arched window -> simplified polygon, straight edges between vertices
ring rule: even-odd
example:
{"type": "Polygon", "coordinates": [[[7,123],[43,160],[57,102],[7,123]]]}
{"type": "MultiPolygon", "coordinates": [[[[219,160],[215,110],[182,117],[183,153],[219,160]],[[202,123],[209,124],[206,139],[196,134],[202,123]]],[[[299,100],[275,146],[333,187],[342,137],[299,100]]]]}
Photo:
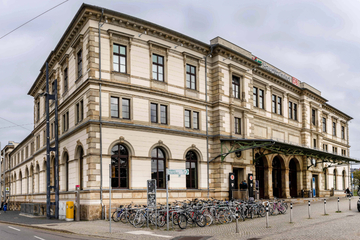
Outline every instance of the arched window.
{"type": "Polygon", "coordinates": [[[79,147],[77,157],[78,157],[79,167],[79,180],[80,190],[83,190],[84,184],[83,163],[83,148],[81,147],[79,147]]]}
{"type": "Polygon", "coordinates": [[[22,194],[22,174],[20,170],[19,177],[20,190],[20,194],[22,194]]]}
{"type": "Polygon", "coordinates": [[[327,179],[327,173],[325,168],[324,170],[324,174],[325,186],[325,190],[329,189],[328,188],[327,179]]]}
{"type": "Polygon", "coordinates": [[[36,177],[37,189],[37,193],[40,193],[40,168],[38,163],[36,166],[36,174],[37,172],[36,177]]]}
{"type": "Polygon", "coordinates": [[[189,189],[197,189],[198,186],[197,181],[197,158],[196,154],[192,151],[189,151],[186,155],[186,169],[189,171],[189,175],[186,175],[186,187],[189,189]]]}
{"type": "Polygon", "coordinates": [[[111,151],[112,176],[112,187],[115,188],[128,188],[129,186],[129,176],[128,171],[129,173],[128,166],[129,166],[128,161],[129,157],[128,154],[128,150],[123,145],[119,144],[113,147],[111,151]]]}
{"type": "Polygon", "coordinates": [[[29,194],[29,183],[30,185],[29,176],[29,172],[27,167],[25,171],[26,183],[26,194],[29,194]]]}
{"type": "Polygon", "coordinates": [[[337,180],[336,182],[337,175],[336,177],[337,173],[336,169],[334,169],[333,176],[333,187],[335,191],[337,188],[337,180]]]}
{"type": "Polygon", "coordinates": [[[156,179],[157,187],[157,188],[161,189],[166,188],[165,177],[165,160],[166,160],[164,152],[159,148],[154,148],[151,153],[151,175],[152,179],[156,179]]]}
{"type": "Polygon", "coordinates": [[[69,159],[68,154],[66,151],[64,154],[65,170],[65,190],[67,191],[69,190],[68,185],[69,187],[69,159]]]}

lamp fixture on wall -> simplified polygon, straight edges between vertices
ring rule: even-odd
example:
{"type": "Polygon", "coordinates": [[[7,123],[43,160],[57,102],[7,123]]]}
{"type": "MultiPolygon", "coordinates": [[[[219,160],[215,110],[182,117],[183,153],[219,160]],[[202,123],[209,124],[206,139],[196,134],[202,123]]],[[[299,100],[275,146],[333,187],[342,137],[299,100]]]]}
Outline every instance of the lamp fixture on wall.
{"type": "Polygon", "coordinates": [[[178,46],[181,46],[182,48],[183,44],[181,43],[178,45],[174,46],[175,50],[178,46]]]}
{"type": "Polygon", "coordinates": [[[144,31],[144,33],[141,33],[137,36],[141,37],[141,35],[146,34],[147,34],[147,31],[144,31]]]}

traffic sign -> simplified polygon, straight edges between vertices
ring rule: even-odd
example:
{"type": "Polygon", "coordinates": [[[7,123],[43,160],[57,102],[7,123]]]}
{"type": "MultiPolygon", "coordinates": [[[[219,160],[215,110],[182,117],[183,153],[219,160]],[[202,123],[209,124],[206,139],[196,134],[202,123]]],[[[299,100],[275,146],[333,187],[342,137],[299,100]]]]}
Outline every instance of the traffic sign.
{"type": "Polygon", "coordinates": [[[171,175],[189,175],[189,169],[168,169],[168,174],[171,175]]]}
{"type": "Polygon", "coordinates": [[[6,187],[6,192],[9,192],[9,187],[6,187]]]}

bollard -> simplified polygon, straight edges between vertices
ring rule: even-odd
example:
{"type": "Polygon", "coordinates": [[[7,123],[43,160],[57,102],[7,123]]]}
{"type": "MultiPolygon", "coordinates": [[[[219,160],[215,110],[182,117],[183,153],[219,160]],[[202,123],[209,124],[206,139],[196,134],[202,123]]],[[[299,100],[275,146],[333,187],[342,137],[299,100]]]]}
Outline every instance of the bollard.
{"type": "Polygon", "coordinates": [[[324,199],[324,215],[327,215],[326,210],[326,199],[324,199]]]}
{"type": "Polygon", "coordinates": [[[236,233],[239,233],[238,218],[237,217],[236,220],[236,233]]]}
{"type": "Polygon", "coordinates": [[[311,212],[310,205],[310,199],[308,202],[308,217],[310,220],[311,216],[310,210],[311,212]]]}
{"type": "Polygon", "coordinates": [[[266,228],[269,228],[268,217],[269,219],[269,209],[267,205],[266,208],[266,228]]]}
{"type": "Polygon", "coordinates": [[[171,220],[172,223],[172,230],[174,230],[174,212],[172,210],[172,219],[171,217],[172,221],[171,220]]]}
{"type": "Polygon", "coordinates": [[[339,205],[339,198],[338,196],[337,206],[337,210],[338,208],[337,212],[340,212],[339,205]]]}
{"type": "Polygon", "coordinates": [[[349,210],[351,210],[351,197],[349,197],[349,210]]]}
{"type": "Polygon", "coordinates": [[[291,202],[290,204],[290,223],[294,222],[292,220],[292,212],[293,206],[291,202]]]}

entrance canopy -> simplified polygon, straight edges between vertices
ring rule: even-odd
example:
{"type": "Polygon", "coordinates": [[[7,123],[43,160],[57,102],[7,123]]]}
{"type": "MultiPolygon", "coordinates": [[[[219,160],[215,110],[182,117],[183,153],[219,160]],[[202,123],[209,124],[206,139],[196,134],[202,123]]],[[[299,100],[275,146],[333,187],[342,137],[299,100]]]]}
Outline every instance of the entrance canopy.
{"type": "Polygon", "coordinates": [[[256,149],[260,149],[260,153],[256,159],[253,153],[254,163],[258,159],[266,155],[273,154],[293,155],[304,156],[311,159],[315,159],[316,162],[328,162],[333,164],[337,164],[360,163],[360,161],[343,155],[332,153],[303,145],[298,145],[293,143],[271,139],[220,139],[221,143],[221,154],[210,160],[210,162],[220,157],[222,162],[228,154],[235,153],[240,153],[245,150],[256,149]],[[230,142],[230,149],[226,144],[230,142]]]}

